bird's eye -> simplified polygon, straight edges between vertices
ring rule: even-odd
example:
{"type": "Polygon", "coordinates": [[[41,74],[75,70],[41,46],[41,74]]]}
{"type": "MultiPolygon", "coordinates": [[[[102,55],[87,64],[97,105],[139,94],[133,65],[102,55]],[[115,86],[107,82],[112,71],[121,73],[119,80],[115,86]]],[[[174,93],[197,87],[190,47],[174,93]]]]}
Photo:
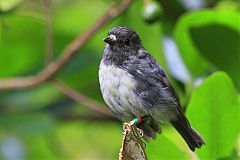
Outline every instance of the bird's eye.
{"type": "Polygon", "coordinates": [[[124,43],[126,44],[124,45],[130,45],[130,39],[126,39],[124,43]]]}

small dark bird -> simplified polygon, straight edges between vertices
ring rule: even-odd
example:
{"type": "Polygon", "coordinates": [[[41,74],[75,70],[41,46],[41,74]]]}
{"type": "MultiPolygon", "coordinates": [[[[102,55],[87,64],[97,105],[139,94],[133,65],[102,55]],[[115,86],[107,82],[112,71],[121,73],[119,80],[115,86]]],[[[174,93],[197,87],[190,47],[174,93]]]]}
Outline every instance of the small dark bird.
{"type": "Polygon", "coordinates": [[[137,33],[137,32],[132,29],[125,27],[114,27],[108,32],[108,37],[103,40],[106,44],[99,68],[99,79],[101,92],[105,102],[118,119],[124,122],[128,122],[137,117],[144,117],[142,122],[136,126],[144,131],[144,139],[148,140],[150,137],[154,139],[156,138],[156,133],[161,133],[160,123],[166,122],[172,124],[175,129],[179,132],[193,152],[196,148],[200,148],[205,142],[201,135],[195,130],[191,126],[184,114],[181,107],[178,95],[171,84],[164,70],[152,56],[145,50],[137,33]]]}

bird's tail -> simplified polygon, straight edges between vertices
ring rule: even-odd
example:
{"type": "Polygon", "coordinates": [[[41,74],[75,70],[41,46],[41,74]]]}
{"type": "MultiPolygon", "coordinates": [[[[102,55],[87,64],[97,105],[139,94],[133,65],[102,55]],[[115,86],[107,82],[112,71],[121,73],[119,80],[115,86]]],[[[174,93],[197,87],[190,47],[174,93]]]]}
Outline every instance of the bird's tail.
{"type": "Polygon", "coordinates": [[[174,127],[180,134],[186,142],[191,150],[194,151],[195,151],[195,148],[201,148],[202,145],[206,143],[205,142],[203,138],[196,130],[191,127],[185,116],[184,117],[184,118],[179,119],[172,121],[171,122],[171,123],[174,127]]]}

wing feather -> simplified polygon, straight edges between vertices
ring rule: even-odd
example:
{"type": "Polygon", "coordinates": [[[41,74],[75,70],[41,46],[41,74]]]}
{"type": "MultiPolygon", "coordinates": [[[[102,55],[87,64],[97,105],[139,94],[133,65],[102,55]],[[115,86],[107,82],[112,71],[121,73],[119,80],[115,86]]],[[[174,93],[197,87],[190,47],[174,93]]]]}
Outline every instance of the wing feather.
{"type": "Polygon", "coordinates": [[[137,84],[136,90],[136,94],[138,94],[138,97],[142,99],[145,104],[146,105],[150,107],[155,107],[163,105],[168,106],[178,106],[180,105],[179,100],[179,98],[176,92],[172,86],[169,80],[167,75],[163,69],[151,55],[146,51],[142,49],[138,51],[138,55],[136,56],[130,56],[128,60],[123,64],[123,68],[127,70],[130,74],[132,74],[136,80],[137,84]]]}

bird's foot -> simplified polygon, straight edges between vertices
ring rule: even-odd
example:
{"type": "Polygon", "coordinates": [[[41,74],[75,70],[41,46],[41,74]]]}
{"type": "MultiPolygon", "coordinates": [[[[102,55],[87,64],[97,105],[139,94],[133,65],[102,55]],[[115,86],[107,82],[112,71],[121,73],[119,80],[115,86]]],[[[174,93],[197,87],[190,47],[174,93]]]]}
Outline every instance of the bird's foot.
{"type": "Polygon", "coordinates": [[[139,135],[139,139],[143,137],[144,135],[144,131],[141,129],[136,127],[138,131],[140,136],[139,135]]]}

